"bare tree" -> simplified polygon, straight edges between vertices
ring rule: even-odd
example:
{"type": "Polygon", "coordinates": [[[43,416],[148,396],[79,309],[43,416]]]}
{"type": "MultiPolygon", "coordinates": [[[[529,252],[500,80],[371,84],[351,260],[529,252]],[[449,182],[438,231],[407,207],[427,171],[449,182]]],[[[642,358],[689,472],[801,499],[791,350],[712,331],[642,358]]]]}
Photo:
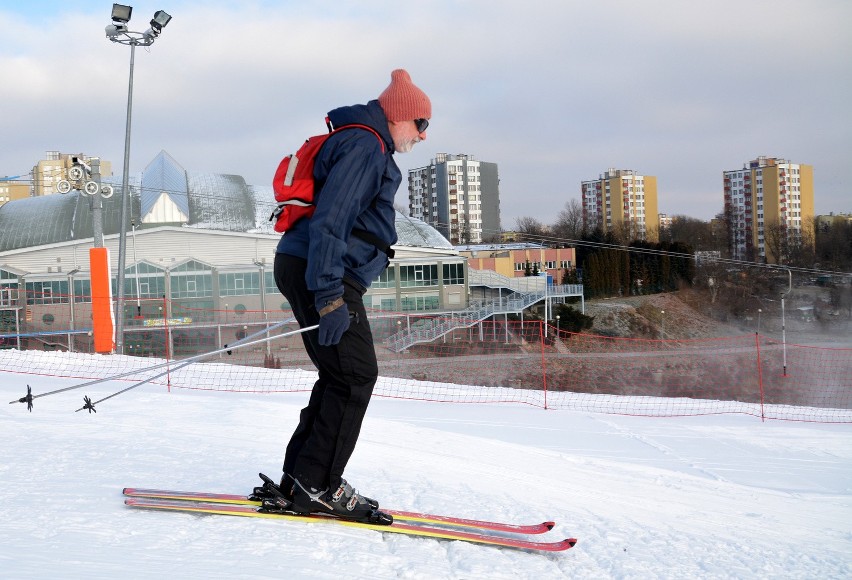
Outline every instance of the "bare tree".
{"type": "Polygon", "coordinates": [[[635,222],[631,220],[614,223],[609,230],[616,242],[620,245],[627,246],[632,240],[640,239],[635,222]]]}
{"type": "Polygon", "coordinates": [[[681,242],[689,245],[698,250],[708,250],[717,249],[713,247],[714,236],[713,229],[710,223],[694,218],[683,215],[677,215],[672,218],[672,222],[669,230],[672,242],[681,242]]]}
{"type": "Polygon", "coordinates": [[[803,221],[801,227],[792,231],[787,245],[789,265],[802,267],[812,267],[816,259],[815,248],[815,223],[812,219],[811,221],[803,221]]]}
{"type": "Polygon", "coordinates": [[[773,223],[765,223],[764,228],[764,244],[765,256],[767,263],[786,264],[788,261],[788,243],[787,229],[777,221],[773,223]]]}
{"type": "Polygon", "coordinates": [[[852,221],[844,218],[838,218],[814,228],[815,232],[816,258],[821,268],[832,270],[849,270],[852,266],[852,221]]]}
{"type": "Polygon", "coordinates": [[[559,213],[556,222],[552,225],[552,230],[555,236],[561,240],[568,240],[572,241],[580,239],[584,233],[583,212],[581,203],[576,199],[572,199],[567,202],[559,213]]]}
{"type": "Polygon", "coordinates": [[[543,238],[546,233],[546,228],[542,222],[534,218],[525,216],[517,218],[516,225],[516,229],[519,234],[519,241],[541,243],[543,238]]]}

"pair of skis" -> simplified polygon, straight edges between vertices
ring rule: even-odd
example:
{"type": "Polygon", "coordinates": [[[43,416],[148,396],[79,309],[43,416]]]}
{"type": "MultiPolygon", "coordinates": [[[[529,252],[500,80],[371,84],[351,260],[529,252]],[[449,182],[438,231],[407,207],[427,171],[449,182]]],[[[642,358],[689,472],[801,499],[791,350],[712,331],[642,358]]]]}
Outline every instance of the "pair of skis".
{"type": "Polygon", "coordinates": [[[308,523],[328,523],[385,532],[452,540],[459,540],[473,543],[537,551],[564,551],[574,546],[577,540],[573,538],[552,542],[532,541],[522,536],[542,534],[551,530],[555,525],[552,521],[529,525],[521,525],[484,521],[421,513],[380,509],[395,520],[389,525],[383,525],[357,522],[323,515],[300,515],[266,510],[261,500],[242,495],[133,488],[126,488],[122,491],[127,498],[124,503],[131,507],[202,514],[213,514],[275,519],[308,523]]]}

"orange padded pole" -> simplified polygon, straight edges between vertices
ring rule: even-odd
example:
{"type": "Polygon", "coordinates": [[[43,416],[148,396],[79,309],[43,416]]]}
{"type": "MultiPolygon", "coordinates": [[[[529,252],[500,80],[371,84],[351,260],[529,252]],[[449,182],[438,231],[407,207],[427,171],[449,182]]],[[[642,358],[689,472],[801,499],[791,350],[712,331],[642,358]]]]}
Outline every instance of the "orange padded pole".
{"type": "Polygon", "coordinates": [[[94,349],[98,353],[113,353],[115,346],[115,333],[109,252],[108,248],[102,247],[90,248],[90,260],[94,349]]]}

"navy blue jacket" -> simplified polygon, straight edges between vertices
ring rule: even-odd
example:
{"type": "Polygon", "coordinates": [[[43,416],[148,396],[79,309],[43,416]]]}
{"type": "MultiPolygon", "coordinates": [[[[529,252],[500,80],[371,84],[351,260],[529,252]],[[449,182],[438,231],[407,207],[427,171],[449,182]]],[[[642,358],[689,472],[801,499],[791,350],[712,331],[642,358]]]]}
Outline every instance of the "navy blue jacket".
{"type": "Polygon", "coordinates": [[[385,142],[384,154],[377,136],[364,129],[352,128],[332,135],[323,146],[315,160],[314,175],[317,184],[316,209],[312,217],[298,222],[282,236],[275,251],[307,259],[306,284],[318,301],[333,300],[343,294],[342,279],[346,278],[367,289],[388,265],[388,256],[376,246],[350,234],[354,228],[366,230],[392,246],[396,241],[394,198],[402,179],[401,173],[392,156],[394,148],[386,117],[376,99],[367,104],[342,107],[327,113],[334,127],[355,123],[366,125],[375,129],[385,142]]]}

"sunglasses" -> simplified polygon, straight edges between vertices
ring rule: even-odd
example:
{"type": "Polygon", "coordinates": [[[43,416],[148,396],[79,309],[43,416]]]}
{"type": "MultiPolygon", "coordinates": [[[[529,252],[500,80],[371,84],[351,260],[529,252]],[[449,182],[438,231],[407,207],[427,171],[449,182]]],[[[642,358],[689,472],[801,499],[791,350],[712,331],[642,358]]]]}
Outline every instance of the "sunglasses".
{"type": "Polygon", "coordinates": [[[429,125],[429,120],[424,118],[416,119],[415,118],[414,122],[416,126],[418,133],[422,133],[426,131],[429,125]]]}

